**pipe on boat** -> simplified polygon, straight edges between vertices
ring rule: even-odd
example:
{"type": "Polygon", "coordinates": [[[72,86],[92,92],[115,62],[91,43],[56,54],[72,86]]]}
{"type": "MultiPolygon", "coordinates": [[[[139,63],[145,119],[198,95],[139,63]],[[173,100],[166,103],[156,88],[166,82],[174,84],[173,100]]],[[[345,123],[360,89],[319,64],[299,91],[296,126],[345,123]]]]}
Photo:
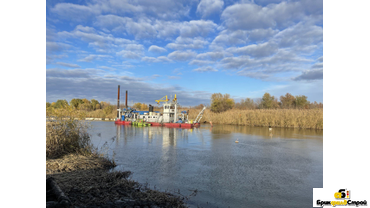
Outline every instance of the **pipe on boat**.
{"type": "MultiPolygon", "coordinates": [[[[118,92],[117,105],[117,109],[119,109],[119,105],[120,95],[120,85],[118,85],[118,92]]],[[[117,111],[117,118],[119,118],[119,111],[117,111]]]]}
{"type": "Polygon", "coordinates": [[[125,102],[126,110],[128,107],[127,103],[128,95],[128,91],[126,89],[126,98],[125,102]]]}

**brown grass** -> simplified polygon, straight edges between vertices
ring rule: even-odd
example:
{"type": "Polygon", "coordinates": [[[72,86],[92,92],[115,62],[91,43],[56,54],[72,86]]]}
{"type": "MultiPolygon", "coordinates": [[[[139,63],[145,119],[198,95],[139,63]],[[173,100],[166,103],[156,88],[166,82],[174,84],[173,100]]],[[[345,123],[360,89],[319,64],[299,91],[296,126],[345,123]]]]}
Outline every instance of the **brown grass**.
{"type": "MultiPolygon", "coordinates": [[[[230,110],[220,113],[214,113],[207,109],[206,109],[201,122],[207,121],[207,122],[211,121],[215,124],[231,124],[235,125],[258,126],[287,127],[292,128],[300,128],[319,129],[323,129],[323,109],[274,109],[270,110],[266,109],[246,110],[238,110],[234,109],[230,110]]],[[[189,119],[195,119],[198,114],[201,111],[197,109],[190,109],[189,114],[189,119]]]]}
{"type": "Polygon", "coordinates": [[[72,117],[67,119],[59,118],[51,122],[47,122],[46,127],[46,154],[47,158],[54,158],[62,156],[71,153],[87,154],[91,154],[93,149],[90,143],[90,136],[86,131],[88,127],[85,122],[74,120],[72,117]]]}

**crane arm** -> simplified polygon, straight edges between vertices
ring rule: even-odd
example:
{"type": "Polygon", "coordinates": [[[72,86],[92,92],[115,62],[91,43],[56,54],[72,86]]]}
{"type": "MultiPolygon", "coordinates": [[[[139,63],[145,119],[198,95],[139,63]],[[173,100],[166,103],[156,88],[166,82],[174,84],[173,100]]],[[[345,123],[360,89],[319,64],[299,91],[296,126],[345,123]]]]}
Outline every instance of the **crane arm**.
{"type": "Polygon", "coordinates": [[[203,108],[196,118],[194,122],[195,123],[199,123],[201,119],[206,108],[206,106],[203,107],[203,108]]]}
{"type": "Polygon", "coordinates": [[[157,102],[158,105],[160,102],[167,102],[168,100],[167,95],[158,100],[154,100],[157,102]]]}

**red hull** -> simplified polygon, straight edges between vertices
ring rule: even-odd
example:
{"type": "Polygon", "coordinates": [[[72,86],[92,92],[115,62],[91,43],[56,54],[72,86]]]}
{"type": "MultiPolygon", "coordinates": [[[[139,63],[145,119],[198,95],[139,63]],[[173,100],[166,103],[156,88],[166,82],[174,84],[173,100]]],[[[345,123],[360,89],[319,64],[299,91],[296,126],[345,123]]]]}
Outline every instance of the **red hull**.
{"type": "Polygon", "coordinates": [[[147,122],[151,124],[151,126],[163,126],[162,123],[152,122],[147,122]]]}
{"type": "Polygon", "coordinates": [[[115,121],[115,124],[124,125],[130,125],[131,123],[131,121],[115,121]]]}
{"type": "Polygon", "coordinates": [[[181,126],[181,128],[193,128],[194,126],[194,124],[182,123],[181,126]]]}
{"type": "Polygon", "coordinates": [[[179,123],[164,123],[164,126],[169,127],[179,127],[182,125],[179,123]]]}

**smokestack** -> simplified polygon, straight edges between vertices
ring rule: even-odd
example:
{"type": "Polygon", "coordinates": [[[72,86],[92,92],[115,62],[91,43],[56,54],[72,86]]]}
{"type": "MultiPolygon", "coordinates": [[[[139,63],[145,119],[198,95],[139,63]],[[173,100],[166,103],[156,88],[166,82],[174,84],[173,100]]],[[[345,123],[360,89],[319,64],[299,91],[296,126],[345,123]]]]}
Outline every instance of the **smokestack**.
{"type": "MultiPolygon", "coordinates": [[[[119,105],[120,95],[120,85],[118,85],[118,92],[117,105],[117,109],[119,109],[119,105]]],[[[117,111],[117,118],[119,118],[119,111],[117,111]]]]}
{"type": "Polygon", "coordinates": [[[127,101],[128,95],[128,91],[126,89],[126,101],[125,99],[126,110],[128,108],[127,101]]]}

